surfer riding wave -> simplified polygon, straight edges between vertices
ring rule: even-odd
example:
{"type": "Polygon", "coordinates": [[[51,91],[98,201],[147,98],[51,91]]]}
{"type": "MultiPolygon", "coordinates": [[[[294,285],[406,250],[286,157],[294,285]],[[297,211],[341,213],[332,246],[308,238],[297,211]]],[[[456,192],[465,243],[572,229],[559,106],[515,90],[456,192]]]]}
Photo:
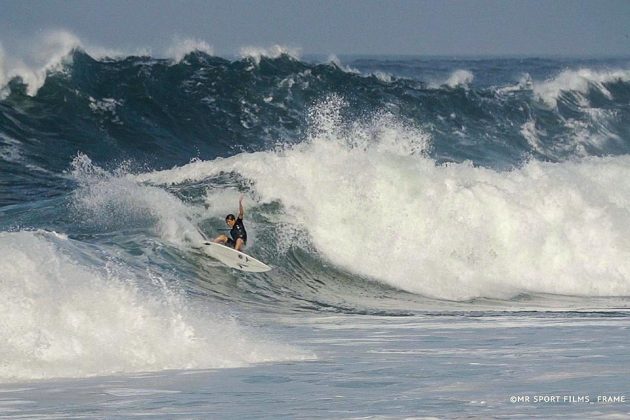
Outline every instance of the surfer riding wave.
{"type": "Polygon", "coordinates": [[[218,243],[231,247],[238,251],[240,251],[246,245],[247,239],[247,233],[243,223],[244,210],[242,202],[243,200],[243,194],[239,199],[239,207],[238,216],[236,217],[232,214],[228,214],[225,219],[226,223],[230,228],[230,237],[224,234],[219,235],[213,242],[218,243]]]}

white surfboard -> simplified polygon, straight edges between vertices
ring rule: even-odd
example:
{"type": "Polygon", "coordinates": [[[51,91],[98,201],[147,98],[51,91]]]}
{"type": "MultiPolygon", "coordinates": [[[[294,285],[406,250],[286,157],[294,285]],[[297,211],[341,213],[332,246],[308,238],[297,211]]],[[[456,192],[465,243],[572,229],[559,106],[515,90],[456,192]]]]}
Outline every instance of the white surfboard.
{"type": "Polygon", "coordinates": [[[232,268],[248,272],[266,272],[271,270],[271,267],[251,256],[243,253],[232,248],[214,242],[204,241],[200,249],[205,254],[215,259],[232,268]]]}

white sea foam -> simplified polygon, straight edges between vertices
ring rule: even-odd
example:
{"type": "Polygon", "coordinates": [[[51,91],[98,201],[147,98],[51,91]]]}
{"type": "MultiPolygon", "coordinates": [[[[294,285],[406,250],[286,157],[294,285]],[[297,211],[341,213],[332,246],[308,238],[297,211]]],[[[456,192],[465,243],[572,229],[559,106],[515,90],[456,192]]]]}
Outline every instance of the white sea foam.
{"type": "Polygon", "coordinates": [[[191,221],[194,217],[195,209],[184,205],[181,201],[171,194],[159,188],[139,184],[131,178],[125,175],[124,167],[115,173],[110,173],[92,164],[91,160],[86,155],[80,154],[72,162],[72,175],[79,182],[80,186],[74,193],[74,208],[83,215],[82,219],[89,220],[93,223],[109,227],[131,225],[152,227],[158,236],[164,240],[177,245],[183,245],[199,242],[202,238],[191,221]]]}
{"type": "Polygon", "coordinates": [[[592,89],[597,89],[607,98],[612,99],[612,93],[606,88],[605,84],[618,81],[621,82],[630,82],[630,70],[603,70],[599,71],[586,68],[577,70],[565,70],[552,79],[542,82],[533,82],[533,90],[535,95],[550,107],[556,107],[559,98],[563,92],[572,92],[578,96],[583,102],[583,106],[588,106],[588,101],[582,96],[592,89]]]}
{"type": "Polygon", "coordinates": [[[329,102],[313,112],[314,127],[308,141],[279,152],[244,153],[230,158],[196,162],[170,170],[141,175],[138,179],[165,184],[202,179],[222,173],[234,172],[252,181],[254,190],[261,202],[280,201],[284,206],[288,218],[307,231],[315,248],[330,261],[346,269],[408,291],[445,299],[465,300],[479,296],[505,298],[524,292],[593,296],[628,296],[630,290],[630,157],[589,158],[556,164],[533,161],[514,171],[500,172],[465,163],[438,165],[407,143],[427,138],[422,131],[391,123],[389,129],[380,130],[382,124],[376,121],[371,132],[358,124],[344,125],[329,102]]]}
{"type": "Polygon", "coordinates": [[[194,38],[178,39],[176,37],[171,46],[166,51],[166,56],[171,58],[178,63],[188,54],[195,51],[203,52],[209,55],[213,55],[215,50],[206,42],[202,40],[194,38]]]}
{"type": "Polygon", "coordinates": [[[123,99],[117,100],[113,98],[108,98],[96,99],[90,96],[89,99],[90,103],[89,104],[90,109],[96,114],[101,116],[104,118],[109,119],[112,123],[121,125],[123,124],[119,117],[117,113],[117,109],[125,104],[123,99]]]}
{"type": "Polygon", "coordinates": [[[440,80],[438,81],[434,80],[428,82],[428,86],[433,89],[438,89],[444,86],[449,86],[447,87],[454,88],[459,87],[468,88],[469,84],[474,80],[474,74],[468,70],[459,69],[452,72],[446,80],[440,80]]]}
{"type": "Polygon", "coordinates": [[[27,93],[32,96],[43,86],[48,73],[63,71],[63,64],[69,64],[71,59],[70,53],[75,49],[82,49],[95,59],[115,58],[125,56],[124,52],[98,46],[86,45],[72,32],[65,30],[50,30],[30,40],[25,40],[19,56],[9,55],[3,51],[0,44],[0,90],[0,95],[6,94],[6,84],[15,77],[20,77],[27,86],[27,93]]]}
{"type": "Polygon", "coordinates": [[[143,279],[110,261],[101,266],[93,265],[97,258],[86,260],[83,255],[91,252],[87,246],[61,236],[39,232],[0,232],[0,337],[0,382],[58,377],[81,377],[113,373],[169,369],[236,367],[261,362],[304,358],[308,356],[288,346],[256,338],[255,334],[241,327],[231,318],[212,314],[205,310],[191,308],[183,296],[166,288],[159,276],[147,272],[143,279]]]}
{"type": "Polygon", "coordinates": [[[343,63],[342,65],[341,61],[336,54],[330,54],[325,61],[325,63],[328,63],[336,65],[338,67],[342,67],[343,63]]]}
{"type": "Polygon", "coordinates": [[[21,142],[0,132],[0,159],[7,161],[7,162],[18,163],[32,170],[49,174],[52,176],[56,176],[49,171],[33,163],[24,153],[21,142]]]}
{"type": "Polygon", "coordinates": [[[242,47],[239,53],[241,57],[253,59],[256,64],[259,64],[262,57],[277,58],[283,55],[288,55],[296,59],[299,59],[302,51],[298,48],[281,45],[274,45],[268,48],[250,46],[242,47]]]}
{"type": "Polygon", "coordinates": [[[391,83],[393,79],[391,74],[384,72],[378,71],[372,74],[382,82],[391,83]]]}
{"type": "Polygon", "coordinates": [[[329,63],[334,65],[340,69],[348,73],[357,74],[361,74],[361,72],[357,69],[344,64],[341,61],[336,55],[332,54],[327,57],[326,63],[329,63]]]}
{"type": "Polygon", "coordinates": [[[457,87],[466,87],[473,81],[474,77],[473,73],[467,70],[455,70],[449,77],[444,84],[452,88],[457,87]]]}
{"type": "Polygon", "coordinates": [[[532,90],[533,84],[531,77],[528,73],[524,73],[519,79],[518,83],[514,85],[510,85],[496,88],[496,91],[499,95],[510,94],[510,93],[525,90],[532,90]]]}
{"type": "Polygon", "coordinates": [[[611,129],[619,117],[619,111],[615,109],[607,109],[593,108],[585,104],[581,110],[583,114],[581,118],[562,118],[561,123],[564,128],[561,134],[555,134],[551,139],[546,130],[537,126],[536,122],[532,118],[521,125],[520,133],[534,150],[550,158],[555,158],[561,160],[566,156],[585,157],[598,152],[609,150],[610,146],[617,142],[622,143],[620,136],[611,129]],[[546,142],[542,142],[541,138],[546,138],[546,142]]]}
{"type": "Polygon", "coordinates": [[[106,113],[108,112],[113,114],[118,107],[122,106],[123,102],[122,100],[117,100],[113,98],[103,98],[99,100],[92,97],[88,97],[90,102],[89,106],[91,110],[97,113],[106,113]]]}
{"type": "Polygon", "coordinates": [[[81,46],[79,39],[69,31],[48,31],[38,39],[27,55],[23,58],[19,58],[7,59],[7,70],[5,70],[8,80],[18,76],[27,84],[27,93],[34,96],[44,83],[48,72],[60,70],[62,64],[68,60],[70,51],[81,46]]]}
{"type": "Polygon", "coordinates": [[[430,81],[428,86],[434,89],[438,89],[443,86],[447,86],[451,88],[462,87],[467,89],[470,84],[474,79],[474,74],[468,70],[459,69],[452,72],[446,80],[438,81],[430,81]]]}
{"type": "Polygon", "coordinates": [[[4,134],[0,133],[0,159],[11,162],[18,162],[23,161],[23,157],[20,142],[4,134]]]}
{"type": "Polygon", "coordinates": [[[5,55],[3,47],[0,42],[0,100],[4,99],[8,92],[5,86],[8,82],[8,79],[5,68],[5,55]]]}

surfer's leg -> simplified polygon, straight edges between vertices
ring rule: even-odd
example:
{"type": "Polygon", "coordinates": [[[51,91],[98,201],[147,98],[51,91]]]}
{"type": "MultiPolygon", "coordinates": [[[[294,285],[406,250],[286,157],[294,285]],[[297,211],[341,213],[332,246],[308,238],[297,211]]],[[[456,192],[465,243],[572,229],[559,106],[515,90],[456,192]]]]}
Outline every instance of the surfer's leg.
{"type": "Polygon", "coordinates": [[[218,243],[224,244],[227,242],[228,238],[226,235],[222,234],[215,238],[213,242],[218,243]]]}
{"type": "Polygon", "coordinates": [[[238,238],[236,241],[234,248],[235,250],[240,251],[243,246],[244,246],[244,242],[242,238],[238,238]]]}

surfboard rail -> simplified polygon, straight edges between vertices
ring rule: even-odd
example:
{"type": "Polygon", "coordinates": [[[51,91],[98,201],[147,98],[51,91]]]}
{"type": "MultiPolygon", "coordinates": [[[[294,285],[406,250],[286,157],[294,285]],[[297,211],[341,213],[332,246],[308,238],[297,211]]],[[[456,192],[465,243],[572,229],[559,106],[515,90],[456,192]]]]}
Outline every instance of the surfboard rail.
{"type": "Polygon", "coordinates": [[[200,250],[206,255],[219,261],[229,267],[248,272],[266,272],[271,270],[271,267],[259,260],[247,254],[221,244],[208,241],[204,241],[201,245],[200,250]]]}

